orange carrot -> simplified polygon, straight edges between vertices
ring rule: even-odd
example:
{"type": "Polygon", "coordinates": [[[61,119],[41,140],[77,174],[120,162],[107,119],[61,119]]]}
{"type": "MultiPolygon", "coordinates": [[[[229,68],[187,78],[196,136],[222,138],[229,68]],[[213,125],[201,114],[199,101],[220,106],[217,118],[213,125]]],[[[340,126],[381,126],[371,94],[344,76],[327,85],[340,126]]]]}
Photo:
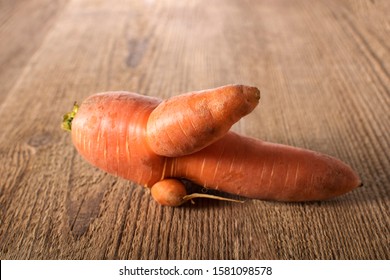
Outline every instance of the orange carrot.
{"type": "MultiPolygon", "coordinates": [[[[202,186],[250,198],[284,201],[307,201],[328,199],[347,193],[361,184],[359,177],[348,165],[335,158],[311,151],[267,142],[239,135],[228,131],[233,123],[253,110],[259,99],[259,91],[253,87],[234,85],[175,97],[165,101],[128,92],[110,92],[97,94],[89,97],[81,105],[65,116],[63,124],[65,128],[71,129],[73,143],[81,155],[92,164],[110,173],[127,179],[148,187],[155,185],[152,194],[158,191],[163,194],[170,192],[167,182],[155,184],[168,178],[185,178],[202,186]]],[[[178,203],[166,203],[173,206],[178,203]]],[[[184,196],[180,191],[177,196],[184,196]]]]}

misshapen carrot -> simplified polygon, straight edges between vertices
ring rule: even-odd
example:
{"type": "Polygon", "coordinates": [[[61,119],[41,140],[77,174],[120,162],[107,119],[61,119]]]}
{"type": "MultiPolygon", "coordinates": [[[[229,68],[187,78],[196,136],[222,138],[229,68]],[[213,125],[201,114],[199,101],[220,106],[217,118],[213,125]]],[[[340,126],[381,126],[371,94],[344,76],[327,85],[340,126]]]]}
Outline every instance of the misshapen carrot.
{"type": "Polygon", "coordinates": [[[165,181],[159,187],[166,185],[166,178],[185,178],[205,187],[251,198],[284,201],[307,201],[329,199],[343,194],[359,186],[360,180],[357,174],[346,164],[335,158],[315,152],[283,145],[270,143],[236,134],[228,131],[232,124],[247,113],[251,112],[258,102],[259,92],[257,88],[235,85],[179,96],[165,101],[128,92],[110,92],[93,95],[84,101],[75,113],[68,114],[64,122],[71,128],[73,143],[81,155],[92,164],[110,173],[127,179],[150,188],[160,181],[165,181]]]}

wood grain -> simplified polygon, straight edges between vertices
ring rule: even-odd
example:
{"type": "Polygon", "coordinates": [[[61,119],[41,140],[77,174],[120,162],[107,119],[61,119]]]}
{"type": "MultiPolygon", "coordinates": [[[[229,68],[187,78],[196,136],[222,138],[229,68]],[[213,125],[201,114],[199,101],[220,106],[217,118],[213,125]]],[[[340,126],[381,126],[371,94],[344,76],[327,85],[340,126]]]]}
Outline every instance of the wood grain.
{"type": "Polygon", "coordinates": [[[24,1],[0,1],[0,113],[2,117],[0,142],[0,259],[390,259],[390,234],[390,146],[390,42],[389,1],[316,0],[229,1],[94,1],[24,1]],[[184,92],[219,86],[231,83],[241,83],[258,86],[262,93],[261,104],[253,113],[234,126],[235,131],[263,139],[312,149],[333,155],[351,164],[361,175],[365,187],[332,201],[311,203],[278,203],[252,200],[242,204],[204,200],[178,208],[162,207],[153,202],[147,190],[130,182],[110,176],[88,165],[74,150],[69,135],[60,129],[61,115],[68,111],[75,100],[81,101],[94,92],[113,90],[127,90],[164,98],[184,92]]]}
{"type": "Polygon", "coordinates": [[[21,73],[33,54],[39,47],[42,43],[47,33],[61,11],[66,2],[65,0],[57,0],[53,1],[43,0],[30,1],[24,0],[15,1],[11,0],[4,0],[0,2],[0,39],[1,37],[0,46],[0,104],[1,104],[14,84],[16,83],[21,73]]]}

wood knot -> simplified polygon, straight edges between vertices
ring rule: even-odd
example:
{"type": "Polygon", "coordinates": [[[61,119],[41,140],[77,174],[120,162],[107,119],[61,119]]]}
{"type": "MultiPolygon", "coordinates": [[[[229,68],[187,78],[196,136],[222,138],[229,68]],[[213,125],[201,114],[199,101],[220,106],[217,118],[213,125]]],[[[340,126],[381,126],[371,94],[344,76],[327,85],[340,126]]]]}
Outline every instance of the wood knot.
{"type": "Polygon", "coordinates": [[[27,141],[27,143],[28,145],[34,148],[37,148],[42,147],[48,145],[52,140],[52,135],[46,132],[34,135],[27,141]]]}

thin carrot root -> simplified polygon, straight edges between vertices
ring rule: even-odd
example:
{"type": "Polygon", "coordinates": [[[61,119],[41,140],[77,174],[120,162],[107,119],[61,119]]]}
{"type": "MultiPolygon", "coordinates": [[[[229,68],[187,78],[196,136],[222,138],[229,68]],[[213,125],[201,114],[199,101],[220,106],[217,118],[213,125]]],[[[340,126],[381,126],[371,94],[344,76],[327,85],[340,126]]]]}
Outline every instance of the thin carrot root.
{"type": "Polygon", "coordinates": [[[172,178],[168,179],[162,180],[153,185],[151,189],[151,193],[153,198],[161,205],[174,207],[179,206],[189,201],[194,204],[193,199],[199,198],[203,198],[219,200],[233,202],[243,203],[244,201],[234,199],[226,198],[214,195],[199,193],[193,193],[188,195],[184,184],[180,181],[172,178]]]}
{"type": "Polygon", "coordinates": [[[239,203],[243,203],[246,201],[240,200],[232,199],[218,196],[214,195],[199,193],[191,193],[193,194],[185,195],[183,198],[184,201],[192,200],[196,198],[205,198],[217,200],[233,202],[239,203]]]}

